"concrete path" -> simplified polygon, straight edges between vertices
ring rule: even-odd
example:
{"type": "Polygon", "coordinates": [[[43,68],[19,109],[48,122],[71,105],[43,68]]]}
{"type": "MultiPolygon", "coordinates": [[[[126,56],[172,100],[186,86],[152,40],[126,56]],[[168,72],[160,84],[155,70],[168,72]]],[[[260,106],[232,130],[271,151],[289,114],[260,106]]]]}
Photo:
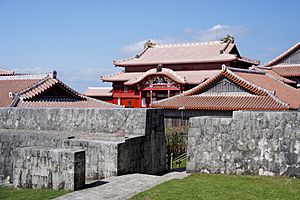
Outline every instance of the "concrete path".
{"type": "Polygon", "coordinates": [[[121,200],[127,199],[133,196],[138,193],[146,190],[156,185],[169,180],[174,179],[181,179],[190,175],[185,172],[183,172],[171,172],[167,174],[160,176],[141,174],[132,174],[120,176],[110,177],[93,183],[88,186],[89,188],[73,192],[69,194],[56,198],[56,200],[91,200],[98,199],[96,200],[104,199],[121,200]]]}

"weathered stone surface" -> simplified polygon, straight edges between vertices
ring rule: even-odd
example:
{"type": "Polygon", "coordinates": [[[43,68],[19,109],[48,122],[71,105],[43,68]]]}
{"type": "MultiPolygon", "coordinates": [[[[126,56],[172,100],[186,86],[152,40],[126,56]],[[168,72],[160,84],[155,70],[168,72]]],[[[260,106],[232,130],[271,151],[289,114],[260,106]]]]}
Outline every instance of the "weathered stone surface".
{"type": "Polygon", "coordinates": [[[294,112],[275,112],[243,111],[234,111],[232,119],[200,117],[191,118],[188,139],[188,153],[187,172],[194,172],[223,173],[230,174],[246,174],[269,175],[284,175],[300,177],[300,113],[296,111],[294,112]]]}
{"type": "Polygon", "coordinates": [[[10,108],[0,108],[0,127],[3,129],[37,130],[69,131],[74,132],[103,133],[108,133],[113,134],[119,131],[121,131],[127,134],[136,135],[145,135],[145,130],[147,114],[153,112],[162,112],[154,109],[89,109],[63,108],[65,109],[57,108],[34,108],[30,109],[10,108]]]}
{"type": "Polygon", "coordinates": [[[30,147],[59,148],[83,149],[86,150],[86,179],[99,179],[115,175],[130,173],[146,173],[155,174],[165,171],[165,154],[163,112],[158,109],[51,109],[47,108],[43,109],[23,109],[9,108],[5,109],[1,108],[0,113],[0,183],[4,180],[9,180],[12,182],[13,167],[12,158],[12,152],[15,148],[30,147]]]}
{"type": "Polygon", "coordinates": [[[80,188],[84,186],[85,182],[85,150],[55,149],[47,149],[27,147],[25,148],[18,148],[14,150],[14,154],[13,158],[14,162],[13,173],[13,181],[14,187],[27,188],[41,188],[56,189],[75,190],[80,188]]]}

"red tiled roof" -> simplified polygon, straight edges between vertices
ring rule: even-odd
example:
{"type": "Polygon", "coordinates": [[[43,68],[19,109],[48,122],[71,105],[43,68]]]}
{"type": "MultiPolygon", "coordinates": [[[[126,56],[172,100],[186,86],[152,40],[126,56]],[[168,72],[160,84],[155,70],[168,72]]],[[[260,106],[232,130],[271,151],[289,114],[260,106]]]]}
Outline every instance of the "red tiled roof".
{"type": "Polygon", "coordinates": [[[220,62],[237,60],[240,59],[240,61],[256,65],[260,62],[249,59],[242,58],[235,54],[230,54],[230,52],[236,45],[229,42],[214,41],[216,42],[189,43],[181,44],[159,45],[155,45],[151,47],[146,48],[143,52],[135,57],[124,60],[117,61],[113,61],[113,64],[117,66],[129,66],[146,65],[169,64],[206,63],[220,62]]]}
{"type": "MultiPolygon", "coordinates": [[[[177,75],[184,78],[185,79],[185,83],[190,84],[197,84],[201,83],[220,72],[218,71],[220,70],[200,70],[196,71],[174,71],[177,75]]],[[[112,82],[116,81],[133,82],[139,78],[140,77],[145,76],[146,72],[120,72],[113,75],[107,76],[102,76],[101,79],[103,81],[107,81],[112,82]]]]}
{"type": "Polygon", "coordinates": [[[278,110],[297,109],[300,104],[300,95],[299,91],[289,86],[278,80],[269,74],[252,70],[243,70],[224,67],[220,72],[220,73],[194,88],[179,95],[152,103],[151,107],[155,108],[178,109],[182,108],[187,109],[214,110],[278,110]],[[206,89],[223,78],[225,78],[250,92],[246,94],[232,93],[226,94],[215,93],[207,94],[203,93],[206,89]]]}
{"type": "Polygon", "coordinates": [[[102,101],[86,97],[84,98],[86,99],[77,100],[71,99],[73,100],[66,101],[62,101],[58,99],[51,101],[43,100],[45,101],[20,101],[16,107],[25,108],[50,107],[54,107],[73,108],[115,108],[120,107],[120,106],[102,101]]]}
{"type": "Polygon", "coordinates": [[[128,72],[120,71],[122,72],[118,72],[114,74],[102,76],[99,78],[103,81],[109,82],[120,81],[127,81],[134,78],[141,76],[144,72],[128,72]]]}
{"type": "Polygon", "coordinates": [[[300,42],[299,42],[292,47],[280,55],[274,59],[268,62],[264,67],[270,67],[275,65],[279,63],[277,62],[279,62],[285,58],[289,56],[300,48],[300,42]]]}
{"type": "Polygon", "coordinates": [[[112,89],[114,88],[110,87],[88,87],[88,88],[84,93],[84,95],[89,96],[96,96],[111,97],[112,95],[112,89]]]}
{"type": "Polygon", "coordinates": [[[286,110],[287,108],[277,101],[267,96],[246,95],[242,94],[236,95],[233,94],[229,95],[222,95],[218,94],[212,95],[208,95],[202,94],[204,95],[186,96],[180,96],[176,98],[171,99],[171,98],[156,102],[155,102],[150,106],[153,108],[177,109],[200,110],[286,110]]]}
{"type": "Polygon", "coordinates": [[[0,107],[9,107],[12,103],[14,99],[13,97],[9,97],[9,93],[13,94],[13,95],[31,87],[36,83],[40,81],[39,79],[30,79],[28,80],[0,80],[0,107]]]}
{"type": "Polygon", "coordinates": [[[2,76],[0,79],[0,107],[67,107],[90,108],[106,108],[119,107],[119,106],[105,102],[94,99],[89,98],[78,93],[69,87],[59,80],[47,74],[31,74],[27,75],[2,76]],[[44,93],[55,87],[59,87],[64,94],[58,94],[47,96],[43,96],[44,93]]]}
{"type": "Polygon", "coordinates": [[[59,80],[48,77],[33,85],[29,88],[19,93],[21,98],[24,100],[31,99],[46,91],[52,87],[56,85],[58,85],[62,87],[70,94],[78,99],[85,99],[81,95],[63,83],[59,80]]]}
{"type": "Polygon", "coordinates": [[[285,103],[288,104],[291,109],[296,109],[299,107],[300,103],[300,95],[299,91],[292,87],[286,84],[281,81],[278,81],[276,78],[269,74],[253,74],[247,73],[233,72],[236,74],[246,80],[256,85],[272,92],[275,97],[285,103]]]}
{"type": "Polygon", "coordinates": [[[297,64],[293,65],[294,64],[290,65],[276,65],[272,67],[272,70],[278,74],[284,77],[293,77],[300,76],[300,65],[295,65],[297,64]]]}

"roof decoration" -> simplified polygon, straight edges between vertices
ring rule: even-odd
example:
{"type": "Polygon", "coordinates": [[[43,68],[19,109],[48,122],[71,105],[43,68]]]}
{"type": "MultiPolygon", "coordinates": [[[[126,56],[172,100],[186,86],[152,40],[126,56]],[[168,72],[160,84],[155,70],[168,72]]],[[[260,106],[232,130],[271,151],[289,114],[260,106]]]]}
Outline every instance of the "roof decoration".
{"type": "Polygon", "coordinates": [[[168,77],[174,81],[181,84],[185,84],[185,79],[186,78],[182,77],[172,70],[167,68],[159,68],[155,69],[151,69],[144,73],[140,76],[134,78],[124,83],[126,85],[133,85],[138,83],[144,79],[149,76],[158,75],[164,75],[168,77]]]}
{"type": "Polygon", "coordinates": [[[113,61],[113,64],[117,66],[128,66],[147,65],[170,64],[206,63],[221,62],[228,61],[232,61],[240,59],[240,61],[255,65],[259,64],[259,61],[241,58],[238,53],[236,54],[230,52],[236,48],[235,44],[230,41],[233,41],[229,39],[225,42],[222,41],[204,42],[184,43],[174,44],[156,45],[152,43],[149,45],[147,44],[145,48],[141,53],[134,57],[123,60],[113,61]]]}
{"type": "MultiPolygon", "coordinates": [[[[197,71],[175,71],[176,74],[182,79],[184,79],[185,83],[190,84],[197,84],[201,83],[220,72],[219,71],[219,70],[201,70],[197,71]]],[[[107,76],[101,76],[101,80],[110,82],[111,81],[129,82],[133,82],[137,80],[138,78],[142,76],[146,76],[145,73],[147,72],[120,72],[115,74],[107,76]]]]}
{"type": "Polygon", "coordinates": [[[11,70],[3,69],[0,68],[0,76],[2,76],[13,75],[15,72],[11,70]]]}

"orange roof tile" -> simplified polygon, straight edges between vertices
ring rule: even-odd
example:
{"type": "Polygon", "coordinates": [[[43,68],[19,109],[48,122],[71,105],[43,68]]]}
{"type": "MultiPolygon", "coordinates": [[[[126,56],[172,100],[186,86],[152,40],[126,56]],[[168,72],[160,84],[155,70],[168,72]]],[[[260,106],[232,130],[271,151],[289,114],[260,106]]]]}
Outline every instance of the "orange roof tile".
{"type": "Polygon", "coordinates": [[[29,88],[33,85],[39,81],[39,80],[34,79],[31,79],[27,80],[0,80],[0,107],[9,107],[12,103],[14,99],[14,95],[15,95],[21,91],[25,90],[25,89],[29,88]],[[12,95],[10,98],[9,94],[13,94],[12,95]]]}
{"type": "Polygon", "coordinates": [[[236,60],[239,58],[243,62],[250,63],[256,65],[260,62],[240,57],[238,55],[229,53],[236,45],[229,42],[214,41],[216,42],[189,43],[179,44],[159,45],[155,45],[151,47],[146,48],[142,53],[133,58],[130,58],[125,60],[113,61],[113,64],[117,66],[126,66],[147,65],[168,64],[207,63],[217,62],[230,61],[236,60]]]}
{"type": "MultiPolygon", "coordinates": [[[[197,84],[201,83],[220,72],[218,71],[220,70],[199,70],[197,71],[174,71],[175,74],[180,77],[184,78],[186,84],[197,84]]],[[[128,83],[134,82],[137,80],[139,80],[139,77],[143,77],[146,76],[146,72],[120,72],[113,75],[107,76],[102,76],[101,79],[103,81],[107,81],[112,82],[117,81],[130,82],[128,83]]]]}
{"type": "Polygon", "coordinates": [[[13,76],[0,76],[0,107],[67,107],[90,108],[104,108],[121,107],[116,105],[93,99],[87,97],[78,93],[66,85],[55,77],[54,73],[52,74],[36,74],[18,75],[14,74],[13,76]],[[59,88],[68,95],[57,95],[43,96],[48,90],[55,87],[59,88]]]}
{"type": "Polygon", "coordinates": [[[195,110],[286,110],[287,108],[280,103],[273,99],[268,96],[244,95],[245,94],[233,95],[220,95],[216,94],[214,95],[206,95],[184,96],[179,96],[175,98],[171,99],[171,98],[155,102],[150,106],[153,108],[178,109],[195,110]]]}
{"type": "Polygon", "coordinates": [[[86,97],[84,98],[86,99],[77,100],[71,99],[67,101],[58,99],[53,99],[52,101],[48,100],[38,101],[21,101],[18,103],[16,107],[25,108],[29,108],[54,107],[73,108],[116,108],[120,107],[120,106],[102,101],[86,97]]]}
{"type": "Polygon", "coordinates": [[[270,74],[253,70],[246,70],[223,67],[223,69],[215,76],[194,88],[179,95],[152,103],[151,107],[156,108],[178,109],[180,108],[189,109],[212,110],[276,110],[297,109],[300,104],[300,92],[294,88],[287,85],[277,79],[270,74]],[[202,93],[213,84],[215,83],[224,78],[225,78],[245,89],[248,93],[244,94],[234,93],[214,93],[208,94],[202,93]]]}
{"type": "Polygon", "coordinates": [[[299,65],[293,64],[289,65],[276,65],[272,67],[272,70],[278,74],[284,77],[293,77],[300,76],[300,63],[299,65]]]}
{"type": "Polygon", "coordinates": [[[88,88],[84,93],[84,95],[89,96],[96,96],[111,97],[112,95],[112,89],[114,88],[110,87],[88,87],[88,88]]]}

